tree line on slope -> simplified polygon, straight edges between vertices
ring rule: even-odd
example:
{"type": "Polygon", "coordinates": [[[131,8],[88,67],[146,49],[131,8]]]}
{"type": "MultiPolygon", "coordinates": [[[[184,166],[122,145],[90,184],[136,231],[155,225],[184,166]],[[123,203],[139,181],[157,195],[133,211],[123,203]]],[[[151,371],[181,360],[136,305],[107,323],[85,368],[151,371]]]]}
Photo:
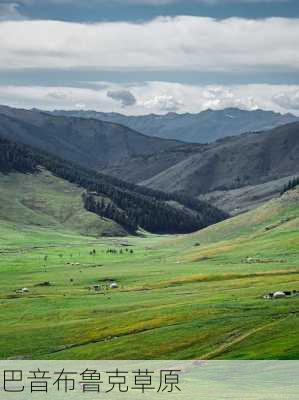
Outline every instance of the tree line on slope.
{"type": "Polygon", "coordinates": [[[299,184],[299,177],[295,177],[297,178],[294,178],[287,183],[284,187],[281,192],[281,195],[288,191],[289,190],[290,190],[298,186],[299,184]]]}
{"type": "Polygon", "coordinates": [[[8,141],[8,140],[0,138],[0,172],[7,173],[13,171],[13,170],[19,172],[25,173],[32,172],[36,171],[36,163],[30,151],[24,146],[17,145],[16,143],[8,141]]]}
{"type": "Polygon", "coordinates": [[[55,175],[87,190],[83,197],[84,205],[86,209],[99,215],[113,220],[125,227],[128,231],[133,233],[140,227],[153,233],[189,233],[224,219],[228,216],[222,211],[204,202],[178,195],[156,191],[125,182],[102,174],[95,171],[86,169],[65,161],[41,151],[37,151],[27,146],[17,144],[6,139],[0,138],[0,171],[7,173],[14,170],[19,172],[28,173],[38,172],[40,166],[44,167],[55,175]],[[102,201],[101,197],[110,198],[109,202],[102,201]],[[179,206],[170,205],[169,202],[177,202],[179,206]]]}

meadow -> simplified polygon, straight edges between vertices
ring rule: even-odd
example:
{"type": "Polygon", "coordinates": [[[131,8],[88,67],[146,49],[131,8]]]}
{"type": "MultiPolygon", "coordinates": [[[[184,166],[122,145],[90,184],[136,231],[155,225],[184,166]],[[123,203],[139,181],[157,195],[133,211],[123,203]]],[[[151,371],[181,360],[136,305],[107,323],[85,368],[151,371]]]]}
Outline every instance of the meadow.
{"type": "Polygon", "coordinates": [[[2,214],[0,226],[0,358],[5,359],[261,359],[299,359],[299,297],[268,301],[262,298],[264,294],[279,290],[299,290],[299,190],[293,190],[261,207],[190,235],[161,236],[144,233],[134,237],[102,237],[84,236],[66,226],[38,226],[4,219],[2,214]],[[116,282],[119,288],[96,291],[89,289],[92,285],[116,282]],[[28,288],[28,293],[15,293],[18,288],[28,288]],[[112,248],[116,253],[106,252],[112,248]]]}

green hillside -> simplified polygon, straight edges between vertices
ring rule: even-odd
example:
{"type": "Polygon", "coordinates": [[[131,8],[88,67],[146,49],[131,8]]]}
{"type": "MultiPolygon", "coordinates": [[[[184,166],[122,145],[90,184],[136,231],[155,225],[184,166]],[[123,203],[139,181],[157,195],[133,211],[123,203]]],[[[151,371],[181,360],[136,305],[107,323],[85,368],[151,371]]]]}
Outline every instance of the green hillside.
{"type": "MultiPolygon", "coordinates": [[[[193,358],[294,359],[299,358],[298,317],[299,297],[268,301],[261,298],[265,293],[281,290],[299,290],[299,189],[288,192],[258,209],[189,235],[112,238],[100,238],[84,237],[69,231],[57,229],[50,221],[59,219],[54,211],[43,217],[46,222],[44,227],[24,225],[26,218],[35,218],[25,215],[21,225],[1,211],[1,218],[6,218],[0,225],[0,268],[1,272],[0,291],[0,358],[71,359],[189,359],[193,358]],[[100,291],[89,290],[89,286],[107,284],[116,281],[119,288],[100,291]],[[17,288],[29,288],[29,293],[15,294],[17,288]]],[[[60,192],[55,190],[48,196],[50,209],[51,197],[60,192]]]]}
{"type": "MultiPolygon", "coordinates": [[[[93,170],[89,170],[54,156],[0,137],[0,172],[7,175],[7,183],[9,184],[11,173],[38,175],[42,171],[48,171],[54,176],[81,188],[80,194],[83,199],[83,205],[86,210],[99,216],[113,221],[122,226],[125,231],[135,235],[140,228],[152,233],[190,233],[227,218],[228,214],[202,201],[185,196],[155,191],[128,183],[124,181],[99,173],[93,170]]],[[[61,213],[60,203],[56,204],[53,200],[51,210],[56,209],[61,213]]],[[[27,202],[31,207],[39,208],[39,203],[36,207],[33,198],[27,202]]],[[[23,193],[22,187],[16,186],[15,190],[23,193]]],[[[43,200],[49,205],[48,197],[44,195],[43,200]]],[[[48,189],[45,187],[37,191],[42,194],[44,188],[46,193],[48,189]]]]}
{"type": "Polygon", "coordinates": [[[125,235],[124,229],[114,222],[110,220],[102,218],[95,214],[86,211],[83,204],[82,194],[84,190],[66,181],[52,175],[49,171],[44,170],[37,174],[30,174],[12,173],[5,175],[0,173],[0,218],[18,225],[32,225],[36,226],[56,228],[60,230],[74,232],[86,235],[96,236],[109,235],[125,235]]]}

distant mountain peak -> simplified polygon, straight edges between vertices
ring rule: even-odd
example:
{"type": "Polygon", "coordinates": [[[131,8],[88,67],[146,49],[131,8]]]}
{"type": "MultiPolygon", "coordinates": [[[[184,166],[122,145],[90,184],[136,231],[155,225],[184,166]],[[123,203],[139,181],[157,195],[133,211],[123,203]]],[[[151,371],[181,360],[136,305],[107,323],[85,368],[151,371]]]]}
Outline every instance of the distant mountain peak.
{"type": "Polygon", "coordinates": [[[172,139],[195,143],[208,143],[227,136],[233,136],[248,132],[268,130],[289,123],[299,121],[299,118],[291,114],[282,114],[269,110],[268,111],[259,109],[253,110],[247,110],[234,107],[229,107],[218,110],[207,109],[198,113],[183,113],[169,112],[166,114],[152,114],[136,116],[128,116],[116,113],[107,113],[92,111],[55,111],[55,115],[76,116],[86,118],[90,117],[109,122],[119,123],[144,134],[167,139],[172,139]]]}

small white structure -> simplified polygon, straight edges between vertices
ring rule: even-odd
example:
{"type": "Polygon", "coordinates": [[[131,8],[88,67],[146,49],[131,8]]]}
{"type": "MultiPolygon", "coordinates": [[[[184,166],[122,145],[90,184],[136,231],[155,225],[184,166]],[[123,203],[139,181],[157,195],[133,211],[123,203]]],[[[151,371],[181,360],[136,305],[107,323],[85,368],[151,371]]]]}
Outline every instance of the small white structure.
{"type": "Polygon", "coordinates": [[[273,297],[274,299],[285,298],[286,296],[285,292],[279,291],[277,293],[276,291],[273,295],[273,297]]]}
{"type": "Polygon", "coordinates": [[[110,289],[117,289],[118,288],[118,284],[115,282],[114,282],[110,284],[110,289]]]}
{"type": "Polygon", "coordinates": [[[290,290],[286,291],[280,291],[269,293],[264,295],[263,298],[267,300],[278,299],[287,298],[291,298],[299,295],[299,292],[296,290],[290,290]]]}
{"type": "Polygon", "coordinates": [[[20,288],[22,289],[18,289],[17,288],[16,293],[22,294],[27,293],[29,293],[29,289],[27,288],[20,288]]]}

